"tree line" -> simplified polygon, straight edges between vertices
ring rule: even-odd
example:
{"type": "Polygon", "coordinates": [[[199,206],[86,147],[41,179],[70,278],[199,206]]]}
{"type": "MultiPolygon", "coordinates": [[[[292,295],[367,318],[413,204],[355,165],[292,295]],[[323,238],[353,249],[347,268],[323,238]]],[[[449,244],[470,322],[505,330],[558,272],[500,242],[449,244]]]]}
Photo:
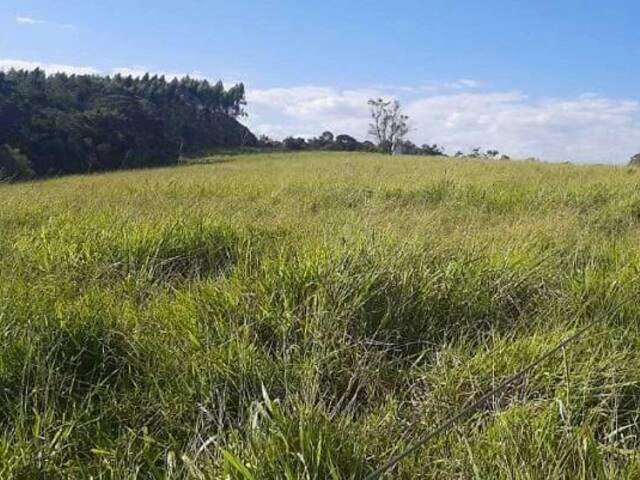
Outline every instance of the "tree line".
{"type": "MultiPolygon", "coordinates": [[[[335,135],[330,131],[326,131],[316,137],[307,138],[290,136],[281,140],[277,140],[265,135],[260,136],[258,140],[259,149],[266,150],[294,151],[315,150],[338,151],[356,151],[376,153],[391,153],[389,146],[385,144],[381,145],[368,140],[360,141],[350,135],[344,134],[335,135]]],[[[430,145],[426,144],[419,146],[408,140],[403,140],[397,145],[401,145],[403,154],[432,156],[439,155],[444,155],[444,149],[437,145],[430,145]]]]}
{"type": "Polygon", "coordinates": [[[444,148],[435,144],[418,146],[406,138],[410,130],[408,123],[408,116],[403,115],[399,102],[380,98],[369,100],[371,122],[369,126],[369,136],[373,138],[375,142],[367,140],[361,142],[346,133],[335,136],[331,131],[326,131],[317,137],[307,138],[290,136],[281,141],[275,140],[267,136],[261,136],[257,144],[263,149],[296,151],[307,150],[362,151],[384,153],[389,154],[396,153],[431,156],[444,155],[444,148]]]}
{"type": "Polygon", "coordinates": [[[148,74],[141,77],[121,76],[69,75],[62,73],[47,76],[42,70],[14,71],[0,72],[0,177],[20,178],[174,163],[184,154],[217,147],[257,146],[257,138],[235,119],[245,115],[245,89],[242,82],[226,90],[222,82],[214,83],[188,77],[168,80],[162,76],[148,74]]]}

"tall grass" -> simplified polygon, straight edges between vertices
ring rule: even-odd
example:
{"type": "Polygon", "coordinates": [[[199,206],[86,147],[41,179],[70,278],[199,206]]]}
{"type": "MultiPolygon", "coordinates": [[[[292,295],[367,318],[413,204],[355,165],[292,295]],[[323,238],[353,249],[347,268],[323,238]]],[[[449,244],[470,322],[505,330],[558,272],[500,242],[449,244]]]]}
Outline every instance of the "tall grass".
{"type": "Polygon", "coordinates": [[[402,462],[389,475],[393,478],[637,478],[640,474],[640,375],[639,284],[640,174],[636,169],[363,155],[305,153],[233,157],[177,168],[126,172],[0,186],[0,478],[110,478],[359,479],[466,403],[529,363],[588,321],[599,322],[589,335],[492,400],[479,411],[402,462]]]}

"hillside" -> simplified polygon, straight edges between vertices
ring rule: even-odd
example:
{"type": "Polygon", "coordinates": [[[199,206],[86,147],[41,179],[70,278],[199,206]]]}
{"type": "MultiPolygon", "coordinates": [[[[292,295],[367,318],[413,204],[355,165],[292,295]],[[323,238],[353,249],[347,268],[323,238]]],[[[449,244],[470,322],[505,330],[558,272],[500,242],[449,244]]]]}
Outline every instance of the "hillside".
{"type": "Polygon", "coordinates": [[[388,478],[637,478],[640,474],[640,364],[639,295],[640,170],[633,168],[336,153],[312,153],[211,157],[194,165],[77,176],[0,187],[0,478],[346,478],[361,479],[415,439],[591,321],[599,322],[582,340],[563,350],[456,426],[404,460],[388,478]]]}
{"type": "Polygon", "coordinates": [[[173,164],[177,163],[182,155],[222,148],[249,146],[257,144],[257,138],[236,119],[244,116],[245,90],[242,82],[226,89],[221,81],[216,83],[187,77],[168,79],[159,75],[129,76],[68,75],[64,73],[48,75],[42,70],[11,70],[6,73],[0,69],[0,179],[26,178],[173,164]]]}

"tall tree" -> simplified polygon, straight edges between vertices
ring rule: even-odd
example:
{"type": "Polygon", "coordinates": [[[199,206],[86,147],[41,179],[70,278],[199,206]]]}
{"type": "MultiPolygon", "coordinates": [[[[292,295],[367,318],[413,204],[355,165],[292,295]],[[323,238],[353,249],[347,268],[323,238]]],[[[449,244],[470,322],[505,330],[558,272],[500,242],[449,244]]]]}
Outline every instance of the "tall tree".
{"type": "Polygon", "coordinates": [[[388,153],[392,153],[394,148],[401,142],[409,131],[408,123],[408,117],[402,113],[400,105],[397,100],[387,101],[381,98],[376,99],[370,99],[368,103],[372,120],[369,127],[369,133],[376,141],[379,148],[388,153]]]}

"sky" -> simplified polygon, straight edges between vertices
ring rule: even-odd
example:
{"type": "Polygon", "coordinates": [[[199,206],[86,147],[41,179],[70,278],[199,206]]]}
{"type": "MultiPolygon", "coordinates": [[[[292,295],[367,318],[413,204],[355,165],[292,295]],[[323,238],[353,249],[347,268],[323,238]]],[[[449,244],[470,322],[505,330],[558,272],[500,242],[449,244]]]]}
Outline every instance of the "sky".
{"type": "Polygon", "coordinates": [[[584,163],[623,163],[640,150],[640,3],[636,0],[481,0],[323,0],[236,0],[232,1],[160,0],[2,0],[0,7],[0,69],[41,67],[45,70],[100,74],[153,72],[173,76],[189,75],[232,83],[242,81],[247,88],[248,117],[241,120],[256,133],[281,138],[288,136],[317,136],[324,130],[367,138],[368,99],[373,97],[398,98],[410,120],[410,139],[416,143],[442,144],[448,153],[475,148],[496,149],[515,157],[584,163]]]}

